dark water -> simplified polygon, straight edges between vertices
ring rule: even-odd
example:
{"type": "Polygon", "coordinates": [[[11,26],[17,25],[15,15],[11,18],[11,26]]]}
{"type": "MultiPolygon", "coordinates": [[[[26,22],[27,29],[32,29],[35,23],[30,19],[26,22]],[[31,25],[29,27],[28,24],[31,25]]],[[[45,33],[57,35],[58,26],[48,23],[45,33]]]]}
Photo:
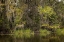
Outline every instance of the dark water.
{"type": "Polygon", "coordinates": [[[64,42],[64,36],[52,36],[42,37],[35,35],[34,37],[28,38],[16,38],[13,36],[0,36],[0,42],[64,42]]]}

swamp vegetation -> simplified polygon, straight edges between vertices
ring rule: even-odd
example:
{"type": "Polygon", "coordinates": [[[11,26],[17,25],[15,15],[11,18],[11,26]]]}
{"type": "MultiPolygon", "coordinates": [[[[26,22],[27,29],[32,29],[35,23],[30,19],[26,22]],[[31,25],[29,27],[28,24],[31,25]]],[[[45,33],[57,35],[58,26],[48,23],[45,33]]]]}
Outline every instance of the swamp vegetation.
{"type": "MultiPolygon", "coordinates": [[[[63,38],[64,40],[63,36],[64,38],[64,0],[0,0],[0,37],[1,35],[0,39],[4,37],[4,40],[3,42],[5,41],[6,39],[7,41],[6,42],[11,42],[11,38],[10,41],[9,41],[7,39],[9,38],[6,38],[7,36],[12,38],[14,41],[15,42],[17,41],[17,42],[30,42],[28,41],[33,42],[43,42],[41,41],[46,42],[64,42],[63,38]],[[20,39],[21,37],[21,41],[20,39]],[[16,40],[20,40],[18,41],[16,40]],[[32,41],[33,40],[35,41],[32,41]]],[[[2,42],[1,40],[0,41],[2,42]]]]}

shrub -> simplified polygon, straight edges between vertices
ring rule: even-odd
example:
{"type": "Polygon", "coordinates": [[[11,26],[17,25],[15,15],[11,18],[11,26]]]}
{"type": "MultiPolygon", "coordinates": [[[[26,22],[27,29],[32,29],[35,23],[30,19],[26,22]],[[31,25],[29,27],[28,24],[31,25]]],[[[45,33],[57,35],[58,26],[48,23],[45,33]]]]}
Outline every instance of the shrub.
{"type": "Polygon", "coordinates": [[[23,34],[23,30],[18,30],[14,31],[14,36],[18,38],[23,38],[24,32],[23,34]]]}
{"type": "Polygon", "coordinates": [[[44,30],[40,29],[40,36],[46,36],[50,34],[50,31],[49,31],[45,29],[44,30]]]}
{"type": "Polygon", "coordinates": [[[29,37],[34,36],[34,32],[29,29],[25,29],[27,30],[24,30],[24,37],[25,37],[28,38],[26,37],[31,38],[29,37]]]}
{"type": "Polygon", "coordinates": [[[34,36],[34,32],[29,29],[25,29],[27,30],[17,30],[14,32],[14,36],[18,38],[24,38],[22,37],[31,38],[29,37],[34,36]]]}
{"type": "Polygon", "coordinates": [[[64,29],[57,29],[56,32],[56,34],[60,36],[60,35],[64,35],[64,29]]]}

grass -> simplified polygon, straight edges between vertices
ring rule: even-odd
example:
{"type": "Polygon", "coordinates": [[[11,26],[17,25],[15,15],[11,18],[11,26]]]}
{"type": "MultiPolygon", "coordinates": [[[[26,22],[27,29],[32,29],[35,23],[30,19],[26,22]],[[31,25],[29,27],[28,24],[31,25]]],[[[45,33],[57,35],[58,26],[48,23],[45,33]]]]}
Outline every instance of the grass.
{"type": "Polygon", "coordinates": [[[40,36],[46,36],[50,34],[50,31],[49,31],[45,29],[44,30],[40,29],[39,32],[40,30],[40,36]]]}

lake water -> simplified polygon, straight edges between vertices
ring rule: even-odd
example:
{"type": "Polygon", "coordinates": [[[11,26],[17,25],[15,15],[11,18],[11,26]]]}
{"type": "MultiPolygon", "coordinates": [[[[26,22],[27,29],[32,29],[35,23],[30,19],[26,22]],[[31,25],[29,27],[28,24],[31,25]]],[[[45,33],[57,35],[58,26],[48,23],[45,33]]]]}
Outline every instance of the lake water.
{"type": "Polygon", "coordinates": [[[64,36],[50,36],[50,35],[46,37],[43,37],[36,35],[33,37],[27,38],[23,37],[25,38],[17,38],[13,36],[8,36],[4,35],[6,36],[0,36],[0,42],[64,42],[64,36]]]}

